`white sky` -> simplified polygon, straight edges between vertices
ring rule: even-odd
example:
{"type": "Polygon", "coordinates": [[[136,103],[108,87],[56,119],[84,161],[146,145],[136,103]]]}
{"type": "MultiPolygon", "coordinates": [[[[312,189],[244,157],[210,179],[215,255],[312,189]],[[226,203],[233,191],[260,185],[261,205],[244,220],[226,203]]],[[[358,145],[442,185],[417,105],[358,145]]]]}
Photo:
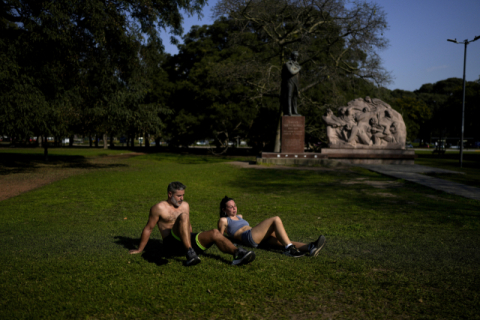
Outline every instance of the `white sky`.
{"type": "MultiPolygon", "coordinates": [[[[462,41],[466,39],[471,40],[480,33],[480,0],[377,0],[378,5],[382,6],[387,15],[389,30],[384,33],[385,37],[390,41],[389,47],[380,53],[385,69],[391,72],[395,81],[387,87],[391,89],[400,89],[412,91],[420,88],[422,84],[432,83],[452,77],[463,78],[464,45],[447,42],[448,38],[462,41]]],[[[478,80],[480,76],[480,39],[467,46],[466,81],[478,80]]],[[[191,17],[185,16],[184,25],[184,33],[188,32],[192,25],[212,24],[211,11],[217,0],[210,0],[208,5],[204,7],[203,12],[204,17],[200,20],[197,16],[191,17]]],[[[167,53],[174,54],[178,52],[176,46],[170,45],[169,34],[163,32],[162,36],[167,53]]]]}

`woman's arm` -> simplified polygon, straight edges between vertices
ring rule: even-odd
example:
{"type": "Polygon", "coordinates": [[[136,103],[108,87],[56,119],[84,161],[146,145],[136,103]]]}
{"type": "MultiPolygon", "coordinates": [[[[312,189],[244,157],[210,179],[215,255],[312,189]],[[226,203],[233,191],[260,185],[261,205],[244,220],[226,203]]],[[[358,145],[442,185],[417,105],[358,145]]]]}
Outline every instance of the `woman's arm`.
{"type": "Polygon", "coordinates": [[[222,235],[224,234],[225,230],[228,225],[228,220],[224,217],[223,217],[219,219],[218,224],[218,229],[222,235]]]}

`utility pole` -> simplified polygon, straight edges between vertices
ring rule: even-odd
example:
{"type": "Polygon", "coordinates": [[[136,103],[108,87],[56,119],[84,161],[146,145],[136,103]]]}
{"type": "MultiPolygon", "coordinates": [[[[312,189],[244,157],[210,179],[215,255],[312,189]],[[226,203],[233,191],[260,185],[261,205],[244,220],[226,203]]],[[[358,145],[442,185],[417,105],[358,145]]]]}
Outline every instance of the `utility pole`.
{"type": "Polygon", "coordinates": [[[462,168],[463,164],[463,149],[464,129],[464,125],[465,103],[465,87],[466,83],[465,79],[466,67],[466,60],[467,46],[468,44],[477,40],[480,38],[480,36],[474,36],[476,37],[472,40],[468,41],[470,40],[467,39],[462,42],[458,42],[457,40],[447,39],[447,41],[453,42],[459,44],[464,44],[464,58],[463,79],[463,94],[462,111],[462,115],[461,134],[460,155],[460,168],[462,168]]]}

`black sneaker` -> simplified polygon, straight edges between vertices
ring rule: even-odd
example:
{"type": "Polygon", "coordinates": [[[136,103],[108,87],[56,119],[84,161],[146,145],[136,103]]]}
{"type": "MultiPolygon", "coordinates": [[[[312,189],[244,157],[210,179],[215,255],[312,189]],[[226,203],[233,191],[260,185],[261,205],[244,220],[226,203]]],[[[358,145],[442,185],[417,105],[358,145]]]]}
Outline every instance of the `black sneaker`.
{"type": "Polygon", "coordinates": [[[185,266],[193,266],[201,262],[200,258],[198,256],[194,250],[193,248],[189,248],[186,255],[187,261],[185,262],[185,266]]]}
{"type": "Polygon", "coordinates": [[[285,250],[284,254],[288,256],[296,258],[304,256],[306,253],[307,252],[302,252],[297,249],[294,245],[292,245],[285,250]]]}
{"type": "Polygon", "coordinates": [[[240,247],[234,256],[234,261],[233,259],[232,265],[241,265],[246,264],[252,262],[255,258],[255,253],[252,251],[247,251],[244,249],[240,247]]]}
{"type": "Polygon", "coordinates": [[[322,234],[315,242],[311,242],[308,247],[309,252],[310,256],[315,257],[317,256],[320,251],[324,246],[326,241],[325,237],[322,234]]]}

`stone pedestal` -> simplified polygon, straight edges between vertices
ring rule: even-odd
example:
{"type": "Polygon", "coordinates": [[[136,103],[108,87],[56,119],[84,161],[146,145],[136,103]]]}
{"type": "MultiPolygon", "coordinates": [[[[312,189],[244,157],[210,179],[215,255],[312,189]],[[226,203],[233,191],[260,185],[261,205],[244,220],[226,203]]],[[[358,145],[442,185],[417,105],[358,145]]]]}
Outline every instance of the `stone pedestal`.
{"type": "Polygon", "coordinates": [[[282,119],[281,142],[281,153],[304,153],[305,128],[305,117],[301,116],[283,116],[282,119]]]}
{"type": "Polygon", "coordinates": [[[321,148],[321,155],[333,160],[345,163],[354,164],[381,164],[404,165],[413,165],[416,157],[414,150],[388,149],[357,149],[343,148],[345,149],[337,148],[321,148]]]}

